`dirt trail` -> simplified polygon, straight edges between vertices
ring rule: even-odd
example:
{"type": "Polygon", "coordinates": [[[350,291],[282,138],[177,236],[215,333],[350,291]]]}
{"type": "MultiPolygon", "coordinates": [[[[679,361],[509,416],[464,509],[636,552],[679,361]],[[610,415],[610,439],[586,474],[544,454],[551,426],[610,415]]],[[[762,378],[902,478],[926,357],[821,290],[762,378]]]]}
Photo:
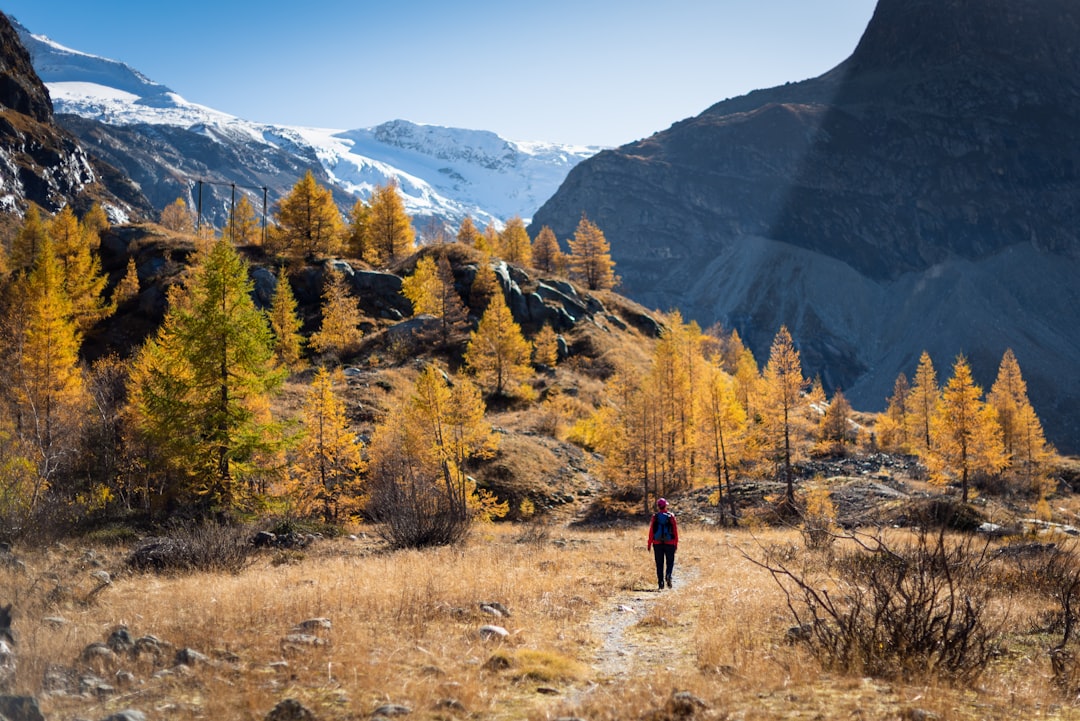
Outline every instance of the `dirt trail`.
{"type": "Polygon", "coordinates": [[[622,591],[610,596],[595,612],[588,626],[598,642],[592,663],[593,677],[588,687],[577,690],[565,700],[575,704],[583,702],[593,694],[602,693],[607,689],[620,689],[623,682],[650,669],[662,669],[676,674],[693,668],[695,663],[694,625],[697,604],[692,601],[695,591],[694,582],[699,574],[694,559],[677,559],[674,577],[674,588],[660,591],[652,587],[622,591]]]}

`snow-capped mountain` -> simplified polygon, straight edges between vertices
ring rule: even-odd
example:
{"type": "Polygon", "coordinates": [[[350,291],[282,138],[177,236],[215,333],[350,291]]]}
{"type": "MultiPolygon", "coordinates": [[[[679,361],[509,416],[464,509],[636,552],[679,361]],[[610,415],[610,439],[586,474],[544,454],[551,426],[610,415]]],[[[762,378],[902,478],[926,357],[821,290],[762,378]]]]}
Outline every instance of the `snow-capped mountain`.
{"type": "Polygon", "coordinates": [[[80,138],[89,151],[130,175],[159,210],[178,197],[203,210],[203,217],[218,225],[226,217],[234,187],[251,195],[256,208],[261,207],[264,192],[269,205],[289,190],[308,168],[320,182],[332,187],[343,210],[351,206],[357,197],[366,198],[374,187],[395,179],[420,230],[432,218],[454,227],[468,214],[480,225],[518,215],[528,221],[536,209],[553,194],[572,167],[601,148],[509,141],[489,131],[456,129],[395,120],[375,127],[348,130],[295,127],[251,122],[189,101],[123,63],[69,49],[41,35],[34,35],[15,22],[21,40],[29,51],[34,68],[48,88],[60,123],[80,138]]]}

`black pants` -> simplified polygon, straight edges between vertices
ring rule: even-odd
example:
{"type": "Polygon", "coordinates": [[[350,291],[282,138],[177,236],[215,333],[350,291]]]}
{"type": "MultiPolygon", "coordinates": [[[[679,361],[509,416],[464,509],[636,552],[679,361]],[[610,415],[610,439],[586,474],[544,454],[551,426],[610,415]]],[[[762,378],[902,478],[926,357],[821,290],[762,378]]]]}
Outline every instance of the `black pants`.
{"type": "Polygon", "coordinates": [[[671,577],[674,565],[676,546],[669,544],[654,544],[653,546],[658,584],[663,587],[665,579],[671,577]],[[664,569],[665,565],[666,560],[666,574],[664,569]]]}

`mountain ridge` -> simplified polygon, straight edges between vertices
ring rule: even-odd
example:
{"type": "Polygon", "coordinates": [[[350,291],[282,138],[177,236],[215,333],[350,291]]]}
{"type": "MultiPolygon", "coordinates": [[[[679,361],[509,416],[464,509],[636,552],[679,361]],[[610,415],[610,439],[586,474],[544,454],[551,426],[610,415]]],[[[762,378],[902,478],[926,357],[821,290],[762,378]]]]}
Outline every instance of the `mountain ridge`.
{"type": "Polygon", "coordinates": [[[252,193],[252,202],[261,207],[260,188],[267,187],[270,203],[286,194],[307,168],[312,170],[321,184],[331,186],[342,209],[347,210],[358,197],[366,197],[375,186],[397,181],[407,210],[421,225],[433,221],[453,227],[469,214],[481,225],[492,222],[498,225],[516,214],[526,218],[553,192],[570,168],[598,148],[505,140],[490,131],[445,128],[395,120],[373,127],[344,130],[285,126],[247,121],[190,101],[123,63],[72,50],[15,25],[52,97],[60,122],[83,140],[92,153],[104,146],[103,156],[137,180],[159,210],[178,196],[196,207],[196,180],[205,179],[203,205],[205,217],[219,226],[227,216],[233,183],[252,193]],[[229,148],[214,151],[201,145],[204,137],[229,148]]]}
{"type": "Polygon", "coordinates": [[[837,67],[815,78],[727,99],[644,140],[597,154],[574,168],[558,191],[534,216],[533,227],[547,224],[562,238],[571,234],[583,211],[605,231],[623,280],[621,292],[651,308],[679,307],[687,317],[738,329],[761,362],[778,327],[786,323],[799,343],[810,375],[821,373],[862,409],[882,408],[898,373],[913,374],[920,351],[928,348],[942,376],[958,353],[969,357],[979,378],[989,383],[1005,348],[1012,347],[1024,369],[1035,404],[1062,449],[1078,449],[1080,386],[1069,371],[1080,341],[1070,304],[1077,300],[1068,273],[1080,273],[1080,94],[1074,70],[1080,66],[1078,13],[1061,0],[904,2],[881,0],[855,52],[837,67]],[[1059,284],[1052,286],[1014,266],[1042,267],[1059,284]],[[767,239],[771,262],[758,261],[750,249],[767,239]],[[1031,287],[1016,284],[1009,274],[1020,275],[1031,287]]]}

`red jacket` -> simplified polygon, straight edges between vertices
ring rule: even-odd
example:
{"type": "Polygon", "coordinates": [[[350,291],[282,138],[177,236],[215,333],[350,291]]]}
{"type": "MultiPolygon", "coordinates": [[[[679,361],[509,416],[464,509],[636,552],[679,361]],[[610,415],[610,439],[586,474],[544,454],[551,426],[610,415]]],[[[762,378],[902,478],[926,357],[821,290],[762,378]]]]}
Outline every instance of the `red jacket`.
{"type": "Polygon", "coordinates": [[[667,541],[655,540],[654,535],[656,530],[657,518],[660,512],[653,514],[650,524],[648,538],[648,548],[651,549],[653,545],[669,545],[677,547],[678,543],[678,529],[675,515],[669,511],[667,513],[670,517],[670,521],[672,529],[672,539],[667,541]]]}

